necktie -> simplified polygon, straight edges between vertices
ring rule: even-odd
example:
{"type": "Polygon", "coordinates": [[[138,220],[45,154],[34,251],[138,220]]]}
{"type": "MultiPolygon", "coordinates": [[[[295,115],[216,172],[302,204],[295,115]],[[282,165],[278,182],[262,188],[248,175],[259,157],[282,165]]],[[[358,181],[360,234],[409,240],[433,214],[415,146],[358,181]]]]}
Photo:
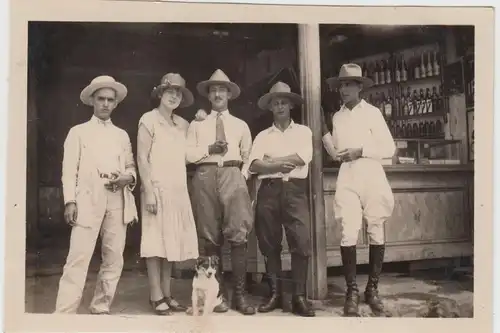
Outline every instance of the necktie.
{"type": "Polygon", "coordinates": [[[220,141],[224,142],[226,141],[226,137],[224,129],[224,126],[222,118],[222,114],[220,112],[217,114],[216,121],[216,141],[220,141]]]}

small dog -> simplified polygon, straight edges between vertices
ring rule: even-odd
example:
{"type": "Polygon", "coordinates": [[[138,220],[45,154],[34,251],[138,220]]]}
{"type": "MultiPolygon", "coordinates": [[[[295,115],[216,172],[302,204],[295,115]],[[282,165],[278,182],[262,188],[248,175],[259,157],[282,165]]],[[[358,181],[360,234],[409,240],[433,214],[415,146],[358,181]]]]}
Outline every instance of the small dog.
{"type": "Polygon", "coordinates": [[[216,274],[219,261],[218,256],[202,256],[197,259],[195,266],[195,274],[192,285],[192,312],[193,316],[199,316],[201,306],[200,301],[203,301],[203,316],[211,314],[215,306],[217,305],[219,289],[219,283],[216,278],[216,274]]]}

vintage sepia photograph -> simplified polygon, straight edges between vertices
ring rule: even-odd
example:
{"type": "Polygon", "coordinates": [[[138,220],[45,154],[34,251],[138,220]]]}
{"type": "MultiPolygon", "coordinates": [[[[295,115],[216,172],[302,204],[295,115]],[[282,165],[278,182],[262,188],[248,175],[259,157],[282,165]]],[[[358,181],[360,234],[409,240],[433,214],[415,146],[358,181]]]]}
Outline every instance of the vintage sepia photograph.
{"type": "MultiPolygon", "coordinates": [[[[231,320],[251,323],[266,319],[281,321],[302,318],[323,323],[332,318],[386,318],[389,326],[392,318],[469,318],[478,318],[478,254],[490,251],[490,243],[474,242],[478,209],[476,161],[491,142],[489,130],[481,133],[480,144],[474,153],[474,121],[479,55],[478,26],[472,23],[405,22],[380,24],[359,19],[302,23],[299,19],[286,21],[158,20],[77,19],[69,14],[64,20],[30,18],[23,23],[25,63],[15,68],[25,79],[11,83],[25,102],[21,121],[25,140],[24,170],[8,169],[25,178],[23,211],[25,222],[15,221],[23,240],[24,263],[5,260],[20,273],[14,280],[23,287],[24,315],[46,315],[87,322],[132,318],[159,323],[168,321],[231,320]]],[[[483,103],[492,103],[489,82],[482,82],[483,103]]],[[[118,1],[92,1],[94,6],[121,7],[118,1]]],[[[485,121],[494,110],[482,108],[476,121],[485,121]]]]}

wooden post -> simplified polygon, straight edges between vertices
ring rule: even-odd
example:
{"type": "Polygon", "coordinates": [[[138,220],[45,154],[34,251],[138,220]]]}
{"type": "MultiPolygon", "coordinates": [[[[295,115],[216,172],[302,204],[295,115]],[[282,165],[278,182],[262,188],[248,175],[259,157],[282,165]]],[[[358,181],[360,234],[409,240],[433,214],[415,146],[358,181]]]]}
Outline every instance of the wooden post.
{"type": "Polygon", "coordinates": [[[305,123],[311,128],[313,135],[313,158],[310,166],[309,183],[310,212],[311,220],[311,232],[312,254],[309,267],[308,278],[308,297],[314,299],[325,299],[327,294],[327,271],[325,209],[323,186],[323,162],[322,153],[323,149],[322,136],[321,90],[320,45],[319,24],[300,24],[298,28],[299,38],[298,37],[299,46],[300,82],[302,95],[305,99],[304,114],[305,123]]]}

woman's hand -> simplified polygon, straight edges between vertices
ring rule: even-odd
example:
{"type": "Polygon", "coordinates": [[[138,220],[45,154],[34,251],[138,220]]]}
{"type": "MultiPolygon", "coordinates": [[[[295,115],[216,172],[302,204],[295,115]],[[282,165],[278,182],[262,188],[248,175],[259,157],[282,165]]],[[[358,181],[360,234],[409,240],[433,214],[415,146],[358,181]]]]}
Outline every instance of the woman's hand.
{"type": "Polygon", "coordinates": [[[146,210],[152,214],[157,214],[157,201],[155,193],[152,191],[147,191],[145,195],[145,204],[146,210]]]}

